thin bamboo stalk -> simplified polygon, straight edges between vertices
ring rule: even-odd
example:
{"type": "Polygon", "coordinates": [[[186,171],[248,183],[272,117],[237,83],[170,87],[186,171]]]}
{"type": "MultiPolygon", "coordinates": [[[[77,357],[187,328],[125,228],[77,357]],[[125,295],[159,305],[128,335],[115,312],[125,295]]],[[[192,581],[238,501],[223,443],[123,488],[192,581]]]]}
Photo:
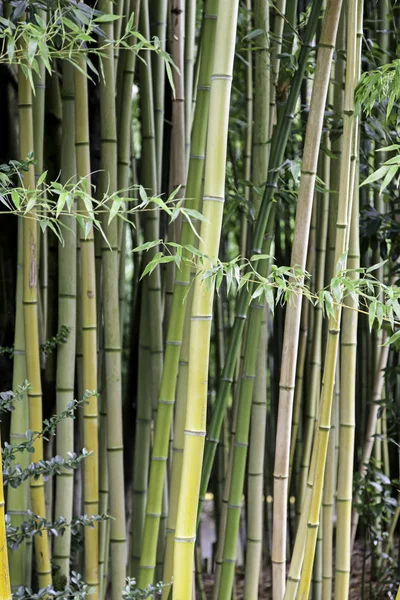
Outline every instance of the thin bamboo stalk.
{"type": "Polygon", "coordinates": [[[138,393],[135,435],[132,502],[131,531],[131,561],[130,570],[132,577],[138,577],[142,543],[143,529],[144,525],[148,484],[149,465],[150,459],[152,411],[151,400],[151,391],[150,380],[148,376],[148,366],[150,359],[149,319],[147,297],[147,280],[143,280],[139,337],[138,378],[138,393]]]}
{"type": "MultiPolygon", "coordinates": [[[[356,413],[356,376],[358,315],[357,308],[357,299],[353,297],[345,298],[345,307],[343,311],[342,337],[341,344],[341,381],[338,478],[337,503],[337,528],[336,551],[335,580],[335,600],[347,599],[349,593],[350,585],[351,555],[351,513],[353,490],[353,477],[356,413]]],[[[349,269],[355,269],[352,278],[356,279],[360,276],[355,270],[359,268],[360,264],[359,231],[359,204],[358,177],[355,173],[355,180],[353,204],[351,217],[348,262],[349,269]]],[[[358,4],[357,20],[358,52],[356,69],[361,70],[361,50],[363,6],[360,0],[358,4]]],[[[359,164],[355,160],[354,167],[356,171],[359,164]]]]}
{"type": "Polygon", "coordinates": [[[184,58],[185,66],[184,70],[185,74],[184,80],[185,90],[184,94],[185,98],[185,149],[186,165],[188,165],[190,153],[190,145],[192,124],[194,112],[193,108],[194,88],[197,87],[197,83],[194,79],[195,45],[196,21],[196,2],[192,1],[187,1],[185,7],[185,39],[184,58]]]}
{"type": "MultiPolygon", "coordinates": [[[[182,474],[182,483],[180,489],[175,540],[173,600],[189,598],[192,592],[193,555],[196,536],[197,510],[205,436],[207,401],[207,387],[214,281],[205,284],[197,277],[194,287],[191,317],[188,387],[188,394],[182,474]]],[[[217,258],[220,240],[225,190],[225,164],[226,160],[229,111],[233,66],[235,50],[238,1],[233,0],[219,7],[217,23],[216,40],[223,39],[225,44],[214,51],[214,63],[210,94],[210,116],[208,125],[203,204],[203,213],[206,219],[201,225],[200,236],[200,251],[210,257],[208,264],[217,258]]]]}
{"type": "Polygon", "coordinates": [[[3,477],[3,469],[1,464],[0,466],[0,562],[1,566],[0,589],[0,598],[6,600],[12,600],[8,556],[8,552],[6,532],[5,507],[3,477]]]}
{"type": "Polygon", "coordinates": [[[270,98],[270,137],[272,134],[273,128],[277,123],[276,117],[277,113],[276,100],[277,102],[277,86],[279,78],[280,62],[280,56],[282,52],[283,31],[285,22],[286,0],[278,0],[275,7],[274,24],[273,32],[274,34],[274,41],[271,45],[271,75],[270,98]]]}
{"type": "MultiPolygon", "coordinates": [[[[379,406],[378,402],[381,400],[384,383],[384,369],[386,368],[389,354],[389,346],[382,345],[381,348],[376,372],[374,382],[372,394],[372,403],[369,410],[367,427],[365,437],[359,468],[359,473],[365,476],[372,453],[375,437],[378,416],[379,406]]],[[[351,526],[351,544],[350,548],[353,548],[359,519],[359,513],[353,508],[351,526]]],[[[384,344],[387,340],[387,334],[384,330],[382,338],[382,344],[384,344]]],[[[358,501],[355,498],[355,503],[358,501]]]]}
{"type": "MultiPolygon", "coordinates": [[[[162,164],[164,129],[164,106],[165,84],[165,67],[163,57],[156,54],[152,58],[153,89],[154,91],[154,124],[157,172],[157,189],[161,190],[162,164]]],[[[168,0],[153,0],[149,5],[150,9],[150,18],[151,34],[157,36],[160,41],[160,46],[164,51],[166,47],[168,0]]]]}
{"type": "MultiPolygon", "coordinates": [[[[121,358],[121,340],[119,311],[118,222],[115,217],[110,223],[106,212],[103,227],[107,242],[103,239],[102,252],[103,285],[104,348],[105,368],[105,388],[107,404],[107,446],[110,511],[113,517],[110,534],[111,574],[111,592],[113,600],[119,600],[126,579],[126,539],[123,449],[121,358]]],[[[104,77],[100,84],[100,112],[102,167],[99,186],[102,193],[114,194],[117,190],[117,137],[114,60],[112,45],[104,51],[103,64],[104,77]]],[[[113,16],[113,5],[111,0],[103,0],[100,4],[101,10],[108,15],[113,16]]],[[[112,38],[113,32],[113,22],[103,24],[107,37],[112,38]]]]}
{"type": "MultiPolygon", "coordinates": [[[[279,600],[283,597],[285,589],[285,579],[287,520],[288,476],[291,426],[299,331],[300,325],[302,298],[300,294],[286,310],[281,370],[274,475],[274,498],[280,498],[274,504],[272,563],[273,567],[273,599],[279,600]]],[[[319,147],[320,143],[333,54],[342,1],[327,2],[320,39],[304,148],[299,195],[297,204],[295,228],[292,251],[291,263],[293,267],[305,268],[319,147]]]]}

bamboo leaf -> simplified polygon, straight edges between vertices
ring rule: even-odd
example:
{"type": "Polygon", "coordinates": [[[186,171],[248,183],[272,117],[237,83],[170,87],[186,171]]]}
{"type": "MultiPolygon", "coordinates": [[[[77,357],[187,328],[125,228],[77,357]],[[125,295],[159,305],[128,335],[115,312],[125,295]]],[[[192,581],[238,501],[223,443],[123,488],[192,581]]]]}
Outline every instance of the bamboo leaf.
{"type": "Polygon", "coordinates": [[[40,176],[38,180],[37,185],[39,187],[43,184],[46,178],[48,171],[44,171],[46,172],[43,172],[41,176],[40,176]]]}
{"type": "Polygon", "coordinates": [[[389,168],[389,167],[384,165],[379,168],[363,181],[360,185],[360,187],[366,185],[370,184],[381,179],[382,178],[386,175],[389,168]]]}
{"type": "Polygon", "coordinates": [[[376,299],[375,299],[370,303],[369,308],[369,312],[368,316],[369,322],[369,327],[371,333],[372,329],[375,320],[376,310],[376,299]]]}
{"type": "Polygon", "coordinates": [[[136,247],[131,251],[134,252],[139,252],[146,251],[152,248],[158,246],[161,242],[162,244],[162,238],[158,240],[146,242],[136,247]]]}
{"type": "Polygon", "coordinates": [[[398,167],[397,165],[393,165],[388,169],[387,173],[382,182],[380,189],[380,193],[382,194],[383,190],[387,187],[397,173],[398,167]]]}

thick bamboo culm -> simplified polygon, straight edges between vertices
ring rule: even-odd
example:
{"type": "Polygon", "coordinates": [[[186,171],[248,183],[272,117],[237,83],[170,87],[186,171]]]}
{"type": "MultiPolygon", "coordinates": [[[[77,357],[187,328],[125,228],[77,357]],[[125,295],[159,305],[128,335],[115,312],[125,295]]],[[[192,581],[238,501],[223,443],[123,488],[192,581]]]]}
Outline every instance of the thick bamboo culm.
{"type": "Polygon", "coordinates": [[[252,406],[250,433],[248,473],[248,506],[252,508],[247,513],[247,547],[244,596],[245,600],[256,600],[259,596],[260,577],[262,564],[263,520],[263,474],[267,410],[267,400],[266,396],[267,384],[266,362],[267,352],[267,330],[264,318],[261,327],[261,336],[256,369],[252,406]]]}
{"type": "MultiPolygon", "coordinates": [[[[87,235],[80,229],[80,260],[81,266],[80,279],[80,296],[78,304],[78,311],[81,315],[82,369],[82,388],[91,392],[97,392],[98,387],[97,372],[97,326],[95,253],[93,227],[89,226],[87,235]]],[[[85,460],[84,467],[84,510],[89,516],[98,514],[99,503],[98,446],[98,399],[96,393],[89,398],[88,404],[84,405],[83,426],[83,437],[85,448],[93,453],[85,460]]],[[[75,145],[77,177],[84,182],[90,192],[91,174],[89,138],[88,100],[86,70],[86,64],[81,57],[79,61],[80,70],[74,69],[75,101],[75,145]]],[[[98,527],[96,523],[93,528],[85,528],[85,580],[94,590],[93,594],[94,600],[98,599],[99,586],[98,567],[99,554],[98,537],[98,527]]],[[[79,208],[85,213],[86,208],[84,205],[79,208]]]]}
{"type": "MultiPolygon", "coordinates": [[[[34,210],[25,216],[23,224],[23,292],[25,342],[31,350],[26,355],[26,371],[30,386],[28,391],[29,413],[29,426],[32,431],[42,431],[42,392],[40,366],[38,309],[38,230],[34,210]]],[[[33,131],[32,92],[29,80],[25,76],[20,66],[18,70],[18,99],[20,126],[20,155],[24,161],[33,150],[33,131]]],[[[35,536],[35,552],[39,585],[44,588],[52,583],[48,536],[45,530],[42,536],[35,536]]],[[[31,509],[33,513],[42,517],[46,517],[44,486],[43,477],[37,479],[31,478],[30,482],[31,496],[31,509]]],[[[33,164],[23,176],[24,187],[28,190],[35,190],[35,178],[33,164]]],[[[34,457],[35,463],[43,459],[43,439],[38,437],[34,443],[35,452],[34,457]]]]}
{"type": "MultiPolygon", "coordinates": [[[[274,504],[273,546],[272,553],[273,575],[273,600],[282,600],[285,591],[286,537],[286,527],[280,526],[287,520],[288,484],[291,426],[297,355],[297,344],[299,335],[302,299],[300,295],[287,307],[285,321],[280,382],[279,405],[276,439],[276,448],[274,472],[274,497],[281,499],[274,504]]],[[[320,143],[333,54],[342,1],[327,2],[324,16],[318,52],[308,124],[303,155],[299,196],[296,213],[296,219],[291,261],[292,267],[299,266],[304,270],[306,260],[319,147],[320,143]]]]}
{"type": "MultiPolygon", "coordinates": [[[[181,484],[179,498],[175,539],[173,600],[183,600],[191,597],[194,550],[197,522],[197,501],[199,494],[205,435],[207,400],[207,381],[214,284],[206,286],[196,277],[194,287],[191,317],[187,407],[181,484]]],[[[203,202],[203,213],[206,219],[201,225],[200,233],[201,239],[199,249],[213,260],[218,256],[225,194],[225,163],[226,159],[229,111],[234,56],[235,50],[238,1],[233,0],[219,6],[217,23],[216,40],[225,39],[224,48],[215,48],[213,72],[211,79],[210,102],[210,117],[208,125],[203,202]]]]}
{"type": "MultiPolygon", "coordinates": [[[[139,578],[139,585],[146,585],[153,581],[155,562],[158,531],[166,460],[168,455],[169,437],[175,398],[176,386],[186,307],[185,299],[190,282],[190,266],[183,265],[176,278],[166,343],[165,359],[159,395],[158,415],[153,448],[154,459],[151,463],[148,500],[146,510],[149,513],[145,520],[141,558],[141,574],[139,578]]],[[[199,78],[199,88],[194,118],[186,195],[188,199],[186,205],[199,210],[204,163],[205,145],[209,107],[209,91],[215,35],[215,19],[217,0],[208,0],[205,9],[205,31],[204,38],[208,45],[203,49],[199,78]]],[[[194,244],[194,235],[188,221],[182,220],[181,245],[194,244]]]]}
{"type": "MultiPolygon", "coordinates": [[[[57,412],[60,413],[65,410],[74,397],[76,338],[77,276],[76,221],[73,217],[64,216],[63,221],[66,225],[64,235],[64,244],[59,245],[58,293],[59,303],[59,329],[64,325],[70,328],[66,344],[58,346],[57,359],[57,412]]],[[[74,182],[76,170],[75,151],[75,118],[74,95],[74,81],[73,66],[66,62],[63,66],[63,95],[62,99],[63,121],[63,131],[61,157],[61,177],[64,184],[74,182]]],[[[56,491],[55,514],[56,518],[63,516],[70,523],[73,513],[73,474],[70,470],[66,470],[56,478],[56,491]]],[[[63,536],[57,536],[54,541],[54,562],[60,569],[60,573],[69,579],[71,544],[71,533],[69,527],[63,536]]],[[[58,425],[56,438],[57,446],[57,454],[65,458],[74,446],[74,422],[70,419],[65,419],[58,425]]]]}

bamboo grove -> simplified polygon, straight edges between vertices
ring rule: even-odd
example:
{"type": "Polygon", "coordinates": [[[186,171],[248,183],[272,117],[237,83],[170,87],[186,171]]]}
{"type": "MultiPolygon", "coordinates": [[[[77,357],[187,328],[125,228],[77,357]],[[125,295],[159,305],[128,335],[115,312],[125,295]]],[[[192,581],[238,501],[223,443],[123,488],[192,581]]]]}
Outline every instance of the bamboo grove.
{"type": "Polygon", "coordinates": [[[400,114],[399,3],[391,0],[168,0],[17,0],[0,2],[0,100],[2,123],[0,142],[0,394],[2,461],[0,468],[0,599],[62,598],[127,599],[157,597],[167,600],[212,599],[329,600],[400,598],[399,506],[400,388],[399,220],[400,114]]]}

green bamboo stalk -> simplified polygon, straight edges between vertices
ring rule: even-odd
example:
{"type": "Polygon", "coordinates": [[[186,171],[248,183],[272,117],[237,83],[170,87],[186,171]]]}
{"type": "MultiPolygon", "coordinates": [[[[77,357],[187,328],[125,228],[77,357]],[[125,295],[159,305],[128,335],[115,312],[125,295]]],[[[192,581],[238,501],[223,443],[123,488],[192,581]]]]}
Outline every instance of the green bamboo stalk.
{"type": "MultiPolygon", "coordinates": [[[[24,332],[23,307],[23,220],[19,218],[18,225],[17,283],[16,288],[16,309],[13,364],[13,390],[17,389],[26,379],[25,337],[24,332]]],[[[18,527],[24,521],[26,513],[29,507],[29,484],[26,480],[17,489],[9,485],[7,491],[7,513],[11,519],[11,523],[14,527],[18,527]]],[[[26,560],[26,555],[29,555],[27,542],[23,541],[16,550],[10,553],[9,558],[10,577],[11,589],[15,591],[22,585],[27,585],[27,571],[32,567],[26,560]]],[[[23,399],[15,404],[15,408],[11,415],[10,434],[10,443],[19,444],[22,439],[26,439],[26,432],[29,428],[28,400],[25,392],[23,399]]],[[[23,453],[19,461],[22,470],[29,465],[28,453],[23,453]]]]}
{"type": "MultiPolygon", "coordinates": [[[[253,122],[253,60],[251,46],[251,39],[247,41],[248,50],[246,52],[246,121],[247,125],[246,132],[246,137],[243,156],[244,166],[244,179],[249,182],[251,178],[252,154],[253,122]]],[[[247,248],[248,228],[248,216],[246,211],[243,211],[241,219],[240,244],[239,249],[242,256],[246,255],[247,248]]],[[[247,21],[247,34],[249,35],[252,30],[252,16],[251,12],[252,6],[251,0],[246,0],[247,21]]],[[[244,193],[246,206],[249,204],[251,187],[245,184],[245,188],[244,193]]]]}
{"type": "MultiPolygon", "coordinates": [[[[325,469],[331,418],[331,413],[338,348],[341,314],[341,305],[334,307],[334,316],[330,317],[325,361],[320,413],[318,426],[319,430],[319,445],[314,447],[313,452],[316,456],[316,477],[312,492],[304,554],[304,559],[298,593],[299,598],[308,598],[312,565],[314,560],[317,526],[321,504],[322,486],[325,469]]],[[[341,165],[336,242],[336,264],[346,251],[348,246],[348,233],[349,213],[351,213],[353,188],[352,173],[352,158],[356,146],[356,122],[353,116],[353,99],[354,89],[357,78],[357,5],[349,2],[348,23],[346,88],[345,90],[343,149],[341,165]]],[[[344,267],[347,259],[343,258],[344,267]]]]}
{"type": "Polygon", "coordinates": [[[274,24],[273,30],[274,36],[274,41],[271,45],[271,71],[270,94],[270,127],[269,134],[272,136],[273,128],[277,123],[276,117],[277,113],[276,100],[277,102],[277,86],[279,78],[280,62],[280,56],[282,52],[283,31],[284,31],[286,5],[286,0],[278,0],[275,7],[274,24]]]}
{"type": "MultiPolygon", "coordinates": [[[[76,221],[73,217],[63,216],[62,221],[66,226],[64,232],[64,245],[60,245],[58,251],[58,312],[59,330],[62,325],[68,326],[70,330],[66,343],[58,346],[57,353],[57,413],[61,413],[74,398],[76,334],[77,263],[76,258],[76,221]]],[[[76,171],[75,150],[74,78],[72,65],[65,61],[63,68],[63,95],[62,99],[63,121],[62,153],[61,158],[61,177],[64,184],[73,182],[76,171]]],[[[64,516],[69,523],[72,519],[73,497],[73,473],[66,470],[56,478],[56,490],[55,517],[64,516]]],[[[61,574],[69,580],[69,570],[71,550],[71,533],[69,527],[63,536],[56,536],[54,542],[54,563],[59,566],[61,574]]],[[[57,454],[66,458],[68,453],[74,450],[74,421],[70,419],[65,419],[57,426],[57,454]]]]}
{"type": "Polygon", "coordinates": [[[152,411],[151,400],[151,387],[148,375],[148,365],[150,361],[149,319],[147,297],[147,280],[143,280],[139,340],[138,377],[138,394],[135,433],[134,465],[133,474],[132,506],[131,529],[131,562],[130,571],[132,576],[136,578],[139,573],[139,569],[143,530],[145,517],[150,456],[152,411]]]}
{"type": "MultiPolygon", "coordinates": [[[[182,483],[180,488],[174,551],[174,576],[173,599],[190,598],[192,591],[193,554],[196,536],[197,511],[205,436],[207,401],[207,387],[213,296],[215,280],[206,284],[196,277],[194,286],[191,318],[187,406],[182,474],[182,483]]],[[[217,22],[216,40],[224,39],[224,46],[214,49],[214,63],[210,94],[210,116],[208,125],[203,204],[203,214],[207,220],[201,222],[199,250],[211,258],[205,264],[212,264],[218,255],[221,232],[225,190],[225,172],[230,100],[235,49],[238,8],[238,0],[233,0],[219,7],[217,22]]]]}
{"type": "MultiPolygon", "coordinates": [[[[165,84],[165,71],[164,58],[155,53],[152,59],[153,89],[154,97],[154,128],[156,155],[157,175],[157,189],[161,190],[162,164],[163,143],[164,135],[164,106],[165,84]]],[[[152,0],[149,5],[150,9],[150,19],[151,35],[156,35],[160,41],[160,46],[163,51],[166,48],[168,0],[152,0]]]]}
{"type": "MultiPolygon", "coordinates": [[[[44,134],[45,112],[46,72],[43,60],[39,57],[37,64],[37,70],[32,73],[35,92],[32,97],[33,125],[33,145],[35,160],[35,179],[36,185],[44,170],[43,165],[44,134]]],[[[47,327],[48,301],[48,231],[42,232],[42,238],[39,242],[40,250],[40,269],[39,273],[40,285],[40,292],[42,323],[41,322],[43,341],[48,335],[47,327]]],[[[47,13],[41,9],[38,14],[43,20],[45,24],[47,20],[47,13]]]]}
{"type": "Polygon", "coordinates": [[[167,524],[167,533],[164,568],[162,580],[166,585],[163,591],[162,600],[168,600],[171,589],[170,581],[172,582],[174,550],[174,540],[178,507],[179,493],[181,482],[184,440],[184,429],[185,425],[188,377],[189,353],[190,317],[190,310],[192,299],[192,291],[190,291],[186,301],[190,309],[185,311],[185,319],[182,344],[179,365],[179,371],[175,411],[172,468],[170,478],[170,505],[167,524]]]}
{"type": "Polygon", "coordinates": [[[245,581],[244,596],[245,600],[256,600],[259,596],[259,588],[262,558],[263,514],[263,473],[267,407],[266,390],[267,392],[266,369],[267,343],[267,330],[264,316],[261,326],[261,338],[258,352],[251,418],[248,476],[248,483],[247,546],[245,572],[245,581]]]}
{"type": "MultiPolygon", "coordinates": [[[[250,313],[249,324],[246,339],[246,346],[240,385],[237,425],[233,443],[232,474],[229,493],[227,517],[221,575],[218,598],[230,598],[232,590],[236,557],[237,541],[239,529],[247,452],[252,402],[260,337],[263,315],[265,308],[263,303],[253,301],[250,307],[250,313]]],[[[262,276],[267,274],[268,264],[266,261],[265,271],[262,276]]]]}
{"type": "Polygon", "coordinates": [[[239,400],[240,385],[237,385],[233,399],[233,405],[231,409],[231,415],[227,414],[224,421],[224,425],[228,448],[227,464],[225,474],[224,484],[221,507],[219,518],[219,527],[217,539],[217,548],[215,556],[215,571],[213,593],[212,600],[218,600],[223,559],[224,544],[227,520],[228,510],[229,495],[231,484],[233,461],[234,444],[232,443],[235,438],[237,423],[239,400]],[[229,417],[230,417],[230,432],[228,428],[229,417]]]}
{"type": "MultiPolygon", "coordinates": [[[[365,476],[372,453],[374,443],[378,417],[379,406],[378,402],[380,401],[382,396],[384,383],[384,369],[386,368],[389,354],[389,346],[383,345],[381,347],[377,368],[375,375],[372,393],[372,403],[369,410],[368,420],[359,468],[359,473],[363,476],[365,476]]],[[[353,548],[359,519],[359,513],[353,508],[351,524],[351,544],[350,548],[353,548]]],[[[387,341],[387,335],[384,330],[382,338],[382,344],[387,341]]],[[[357,503],[357,498],[353,501],[357,503]]]]}
{"type": "MultiPolygon", "coordinates": [[[[154,106],[152,82],[152,66],[150,53],[146,52],[144,61],[139,61],[139,76],[141,88],[142,139],[141,182],[149,196],[158,194],[155,127],[154,122],[154,106]]],[[[152,382],[152,398],[154,414],[157,410],[157,401],[162,373],[163,361],[162,310],[160,269],[158,265],[149,276],[148,296],[150,308],[150,318],[152,325],[150,331],[152,382]]],[[[144,232],[145,242],[159,239],[159,226],[160,218],[159,209],[146,212],[144,222],[144,232]]],[[[144,0],[141,6],[140,13],[140,29],[145,38],[149,39],[149,9],[148,0],[144,0]]],[[[147,252],[147,258],[149,262],[155,255],[158,248],[154,247],[147,252]]]]}
{"type": "MultiPolygon", "coordinates": [[[[28,392],[29,412],[29,426],[32,431],[42,431],[42,395],[39,348],[38,297],[38,283],[37,279],[38,261],[38,234],[34,210],[25,216],[23,227],[23,294],[25,342],[29,349],[26,353],[26,364],[27,376],[31,386],[28,392]]],[[[20,155],[24,160],[34,149],[33,130],[32,91],[28,80],[20,66],[18,70],[18,97],[20,128],[20,155]]],[[[43,536],[35,536],[35,553],[39,585],[46,588],[51,582],[51,567],[47,532],[43,532],[43,536]]],[[[36,479],[31,478],[30,482],[31,498],[31,508],[35,515],[46,516],[43,478],[36,479]]],[[[35,178],[33,164],[23,176],[23,183],[27,190],[35,190],[35,178]]],[[[34,443],[35,455],[35,461],[43,460],[43,439],[38,437],[34,443]]]]}
{"type": "MultiPolygon", "coordinates": [[[[190,281],[190,267],[183,265],[175,280],[172,308],[166,343],[165,361],[159,395],[159,402],[157,424],[155,434],[149,484],[149,490],[143,538],[143,544],[139,582],[140,587],[146,587],[153,579],[159,522],[159,513],[161,513],[162,493],[166,459],[168,455],[169,438],[175,394],[184,322],[185,306],[184,301],[190,281]]],[[[209,85],[211,74],[215,28],[216,0],[208,0],[205,12],[205,35],[206,45],[202,54],[199,81],[199,87],[192,133],[191,153],[186,194],[188,199],[185,205],[195,209],[199,209],[202,182],[209,99],[209,85]]],[[[194,235],[188,222],[184,220],[182,224],[181,245],[194,244],[194,235]]]]}
{"type": "MultiPolygon", "coordinates": [[[[80,228],[80,257],[81,269],[79,278],[80,284],[79,294],[80,298],[78,312],[81,316],[81,327],[80,331],[82,352],[81,375],[81,382],[82,390],[96,391],[98,386],[97,371],[97,331],[95,253],[93,228],[90,224],[87,230],[87,236],[80,228]]],[[[87,190],[90,190],[91,173],[89,139],[88,92],[87,87],[86,64],[82,56],[78,58],[80,70],[74,69],[75,101],[75,145],[77,176],[79,180],[86,181],[87,190]]],[[[84,467],[84,505],[85,513],[89,515],[98,514],[99,503],[98,448],[98,406],[97,395],[92,395],[84,408],[83,423],[83,433],[84,445],[88,451],[92,451],[92,455],[85,460],[84,467]]],[[[97,600],[99,591],[98,566],[99,549],[98,544],[98,527],[96,523],[93,528],[85,527],[85,580],[93,589],[94,600],[97,600]]],[[[86,215],[86,207],[82,205],[78,208],[86,215]]]]}
{"type": "MultiPolygon", "coordinates": [[[[322,0],[314,0],[308,24],[299,58],[299,66],[293,79],[288,100],[285,108],[280,117],[279,125],[275,128],[271,144],[269,171],[267,180],[252,242],[252,254],[261,254],[264,238],[271,241],[271,235],[274,225],[275,205],[272,201],[277,182],[279,168],[283,161],[284,154],[292,123],[303,76],[320,12],[322,0]]],[[[222,425],[228,401],[231,386],[244,328],[247,317],[247,312],[251,295],[251,288],[243,287],[239,296],[235,319],[228,346],[226,359],[220,380],[216,402],[208,429],[203,466],[198,515],[200,515],[204,501],[222,425]]]]}
{"type": "MultiPolygon", "coordinates": [[[[102,384],[101,407],[100,413],[99,454],[99,514],[109,514],[109,483],[107,459],[107,408],[105,378],[105,370],[103,367],[102,374],[103,380],[102,384]]],[[[107,589],[107,573],[106,564],[109,553],[109,542],[110,534],[109,521],[105,520],[99,523],[99,596],[100,600],[104,600],[107,589]]]]}
{"type": "MultiPolygon", "coordinates": [[[[336,552],[335,581],[335,596],[336,600],[348,598],[350,586],[351,554],[351,514],[353,490],[353,474],[356,418],[356,373],[357,351],[357,328],[358,324],[357,299],[350,297],[345,299],[345,307],[343,311],[341,350],[341,378],[339,450],[337,505],[337,529],[336,552]]],[[[358,173],[355,178],[353,203],[350,226],[348,262],[348,268],[356,270],[360,265],[359,230],[359,206],[358,173]]],[[[359,0],[357,16],[358,23],[357,37],[357,62],[356,69],[361,70],[361,51],[363,4],[359,0]]],[[[356,279],[360,276],[354,271],[352,277],[356,279]]],[[[357,170],[358,164],[356,160],[354,166],[357,170]]]]}
{"type": "Polygon", "coordinates": [[[191,133],[193,117],[194,113],[193,108],[194,88],[197,87],[197,83],[194,79],[195,45],[196,21],[196,2],[192,1],[187,1],[185,7],[185,33],[184,56],[185,65],[184,70],[185,75],[184,80],[185,90],[184,94],[185,98],[185,148],[186,166],[189,162],[191,133]]]}
{"type": "Polygon", "coordinates": [[[334,397],[334,402],[331,431],[329,437],[327,461],[327,465],[325,474],[322,504],[322,529],[323,533],[322,550],[322,598],[332,598],[333,563],[332,559],[333,553],[334,510],[334,505],[336,486],[336,474],[337,470],[336,451],[336,397],[334,397]]]}
{"type": "MultiPolygon", "coordinates": [[[[280,500],[274,504],[272,563],[273,567],[273,596],[274,600],[283,598],[285,587],[286,542],[287,526],[288,473],[290,450],[290,438],[299,331],[300,326],[302,295],[294,299],[293,303],[288,305],[286,310],[281,369],[274,474],[274,498],[280,500]]],[[[292,250],[291,265],[305,268],[319,147],[321,138],[333,54],[342,1],[333,1],[328,3],[323,20],[308,120],[303,155],[299,195],[297,203],[295,227],[292,250]]]]}
{"type": "MultiPolygon", "coordinates": [[[[186,183],[185,112],[185,79],[184,64],[185,22],[185,0],[171,0],[170,14],[171,18],[171,57],[178,70],[174,70],[172,74],[175,92],[172,98],[172,116],[171,121],[172,125],[170,155],[170,186],[171,192],[180,187],[174,198],[181,199],[185,197],[186,183]]],[[[172,307],[173,289],[175,278],[175,263],[165,264],[166,269],[165,282],[166,288],[164,306],[164,319],[166,326],[169,322],[172,307]]],[[[168,225],[168,239],[175,242],[178,236],[179,224],[175,221],[168,225]]]]}
{"type": "MultiPolygon", "coordinates": [[[[107,404],[107,445],[110,511],[113,518],[111,524],[110,539],[112,599],[119,600],[126,579],[126,541],[123,448],[121,354],[121,340],[119,310],[118,220],[114,218],[111,222],[106,212],[103,227],[107,242],[103,239],[102,252],[104,343],[105,388],[107,404]]],[[[117,192],[117,138],[114,60],[112,45],[104,51],[103,64],[104,77],[100,84],[100,112],[102,167],[99,186],[102,193],[112,194],[117,192]]],[[[102,0],[100,7],[105,14],[113,16],[113,6],[111,0],[102,0]]],[[[107,37],[112,39],[113,31],[113,22],[103,24],[107,37]]]]}

